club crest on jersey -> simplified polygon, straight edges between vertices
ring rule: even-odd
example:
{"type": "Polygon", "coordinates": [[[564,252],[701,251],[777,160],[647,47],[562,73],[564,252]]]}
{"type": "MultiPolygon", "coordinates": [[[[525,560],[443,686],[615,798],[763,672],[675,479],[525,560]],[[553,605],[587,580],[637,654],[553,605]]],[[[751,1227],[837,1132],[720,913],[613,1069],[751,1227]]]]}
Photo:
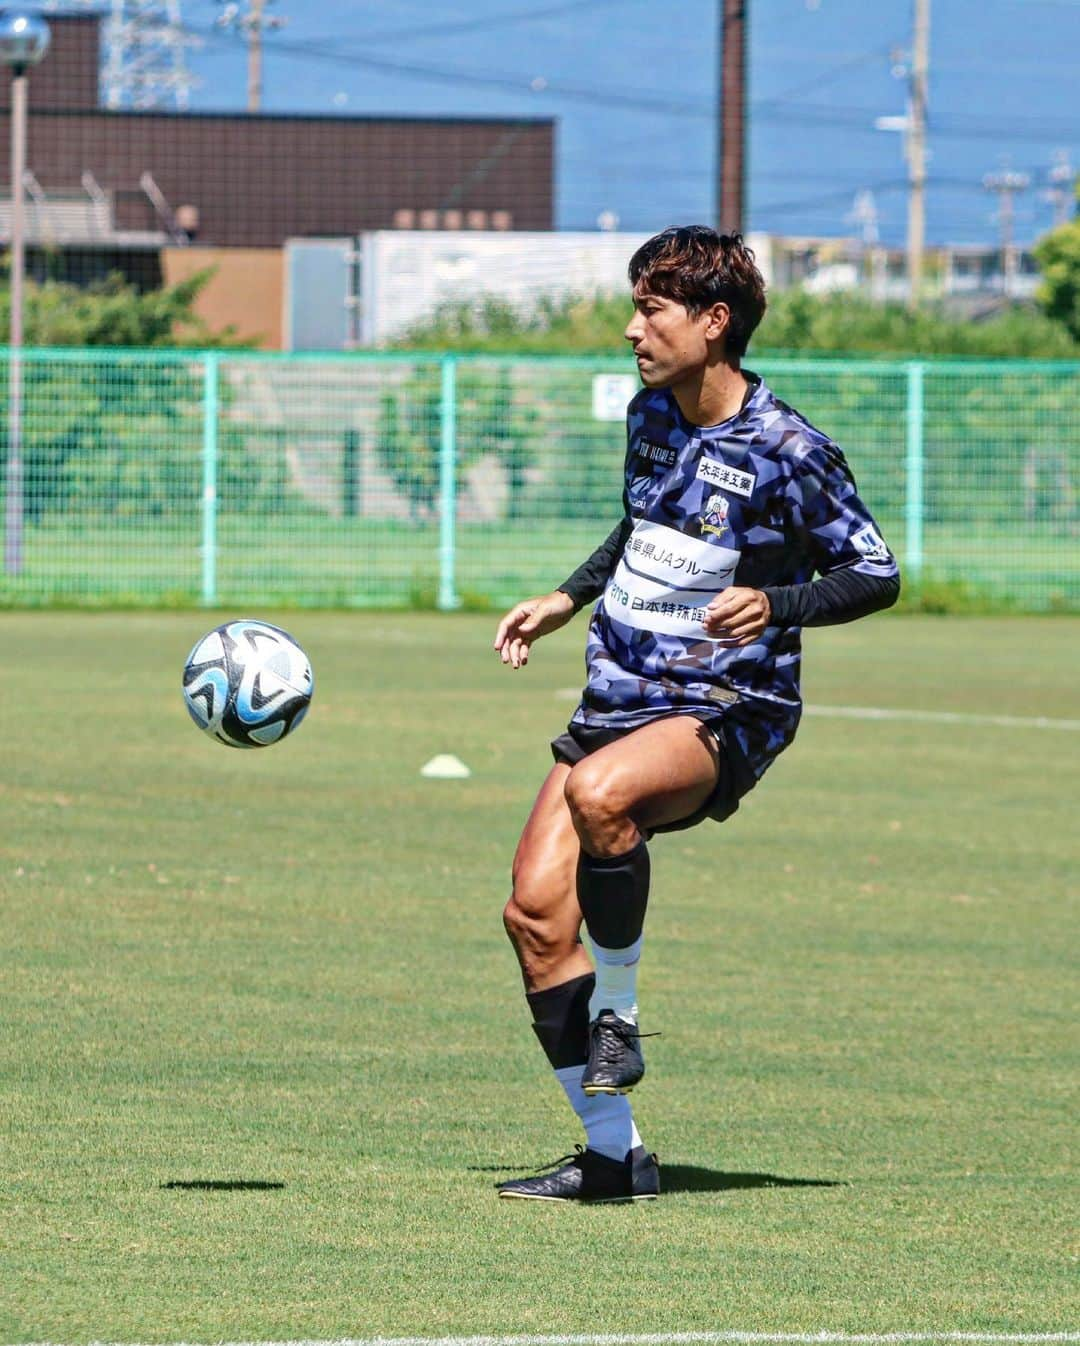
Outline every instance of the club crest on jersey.
{"type": "Polygon", "coordinates": [[[727,520],[729,509],[729,502],[723,494],[715,492],[708,499],[705,504],[704,511],[700,518],[701,532],[721,536],[727,529],[727,520]]]}

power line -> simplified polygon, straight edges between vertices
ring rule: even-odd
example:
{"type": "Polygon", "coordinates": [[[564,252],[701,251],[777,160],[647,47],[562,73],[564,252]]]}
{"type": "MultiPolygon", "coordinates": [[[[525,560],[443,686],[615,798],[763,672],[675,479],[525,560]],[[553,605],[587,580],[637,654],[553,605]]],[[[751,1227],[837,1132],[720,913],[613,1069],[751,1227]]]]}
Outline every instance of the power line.
{"type": "Polygon", "coordinates": [[[878,60],[889,53],[895,44],[891,43],[885,46],[864,52],[835,64],[803,84],[791,89],[787,89],[783,95],[759,100],[751,106],[759,111],[768,107],[782,107],[790,104],[796,99],[804,95],[832,82],[839,75],[853,69],[859,68],[878,60]]]}
{"type": "MultiPolygon", "coordinates": [[[[371,69],[384,73],[479,89],[495,88],[524,95],[535,86],[529,75],[510,76],[487,71],[464,71],[448,67],[352,53],[310,42],[279,39],[274,46],[281,54],[356,69],[371,69]]],[[[974,119],[962,113],[950,118],[931,122],[936,139],[988,139],[1017,141],[1071,143],[1080,139],[1076,123],[1044,122],[1033,119],[974,119]]],[[[881,109],[861,106],[840,107],[771,98],[750,103],[750,112],[760,122],[877,134],[871,124],[881,109]]],[[[541,90],[546,96],[599,106],[616,107],[704,120],[713,118],[712,104],[634,94],[595,85],[589,87],[545,81],[541,90]]],[[[211,42],[221,42],[224,36],[213,29],[188,29],[211,42]]]]}
{"type": "MultiPolygon", "coordinates": [[[[509,26],[515,26],[568,13],[579,15],[585,10],[626,4],[626,0],[563,0],[559,3],[487,17],[438,23],[360,35],[356,40],[365,46],[377,43],[442,36],[448,36],[509,26]]],[[[328,40],[316,38],[316,42],[328,40]]]]}
{"type": "MultiPolygon", "coordinates": [[[[555,92],[546,80],[539,88],[528,76],[515,77],[485,72],[468,72],[413,62],[406,62],[373,56],[362,56],[319,46],[310,42],[281,41],[274,44],[278,51],[334,65],[375,70],[392,75],[408,75],[436,82],[480,88],[498,88],[521,94],[533,89],[555,92]]],[[[646,96],[609,91],[599,94],[594,90],[571,85],[559,85],[557,92],[560,97],[609,106],[624,106],[640,110],[669,112],[673,115],[701,117],[712,116],[703,104],[680,103],[673,100],[650,99],[646,96]]],[[[191,30],[211,42],[221,41],[221,35],[212,30],[191,30]]]]}
{"type": "MultiPolygon", "coordinates": [[[[827,194],[818,193],[811,197],[781,202],[768,202],[755,206],[755,213],[803,210],[816,206],[826,206],[840,204],[850,204],[852,192],[850,187],[827,194]]],[[[867,190],[875,193],[904,190],[907,186],[907,178],[896,178],[871,184],[867,190]]]]}

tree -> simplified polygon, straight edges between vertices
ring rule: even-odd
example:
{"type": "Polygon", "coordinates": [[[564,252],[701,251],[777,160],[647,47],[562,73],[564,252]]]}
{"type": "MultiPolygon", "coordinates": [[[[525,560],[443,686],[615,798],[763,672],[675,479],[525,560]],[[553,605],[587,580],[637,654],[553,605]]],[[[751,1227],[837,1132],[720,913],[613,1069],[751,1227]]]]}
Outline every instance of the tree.
{"type": "MultiPolygon", "coordinates": [[[[456,391],[456,466],[461,471],[489,456],[500,464],[506,485],[506,518],[515,519],[522,516],[529,467],[533,465],[538,435],[538,416],[525,391],[515,391],[511,368],[505,365],[465,364],[458,367],[456,391]]],[[[417,520],[434,516],[437,506],[442,429],[441,371],[439,364],[419,364],[397,386],[382,392],[375,450],[400,491],[408,498],[412,516],[417,520]]]]}
{"type": "Polygon", "coordinates": [[[1042,284],[1038,293],[1038,301],[1047,316],[1064,327],[1075,341],[1080,341],[1080,219],[1074,219],[1044,236],[1035,246],[1034,255],[1042,275],[1042,284]]]}
{"type": "MultiPolygon", "coordinates": [[[[39,284],[27,281],[24,298],[24,342],[28,346],[131,347],[234,347],[239,345],[233,328],[214,335],[193,308],[195,300],[214,272],[208,267],[174,286],[141,293],[118,272],[85,288],[52,280],[39,284]]],[[[7,341],[10,330],[10,286],[0,287],[0,340],[7,341]]]]}
{"type": "MultiPolygon", "coordinates": [[[[1074,359],[1080,358],[1080,328],[1073,332],[1046,314],[1017,306],[979,323],[953,316],[943,307],[928,307],[912,313],[902,304],[880,304],[854,293],[817,296],[796,289],[770,292],[768,311],[752,342],[749,361],[768,353],[859,354],[878,356],[1074,359]]],[[[505,302],[490,297],[478,306],[449,304],[397,343],[407,349],[566,354],[629,354],[623,333],[631,312],[629,295],[600,295],[589,299],[573,298],[541,301],[529,312],[521,312],[505,302]]]]}
{"type": "MultiPolygon", "coordinates": [[[[202,425],[202,370],[198,360],[152,363],[122,356],[104,362],[99,358],[57,360],[30,353],[23,366],[23,444],[25,459],[24,514],[33,523],[62,517],[71,509],[120,521],[196,510],[200,496],[202,425]]],[[[141,294],[118,273],[85,289],[61,282],[27,283],[24,310],[25,344],[29,347],[128,347],[139,348],[236,346],[233,331],[213,335],[192,306],[212,273],[209,268],[172,287],[141,294]]],[[[220,437],[219,490],[238,499],[240,508],[256,510],[280,498],[284,488],[280,458],[251,451],[227,426],[220,437]]],[[[10,329],[10,287],[0,287],[0,340],[7,341],[10,329]]],[[[7,424],[7,382],[0,375],[0,424],[7,424]]],[[[229,388],[221,387],[222,401],[228,401],[229,388]]]]}

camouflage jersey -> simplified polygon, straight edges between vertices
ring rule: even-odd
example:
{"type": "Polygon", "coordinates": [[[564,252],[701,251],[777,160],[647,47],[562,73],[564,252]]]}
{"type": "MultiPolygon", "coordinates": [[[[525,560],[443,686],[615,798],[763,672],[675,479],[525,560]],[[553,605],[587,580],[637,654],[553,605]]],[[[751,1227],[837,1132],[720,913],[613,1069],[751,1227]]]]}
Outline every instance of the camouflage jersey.
{"type": "Polygon", "coordinates": [[[643,390],[628,405],[624,545],[591,618],[587,645],[587,684],[572,723],[593,728],[630,728],[670,713],[721,715],[758,777],[792,739],[800,718],[800,626],[771,624],[754,644],[730,649],[707,635],[701,622],[710,599],[729,585],[758,587],[805,585],[815,575],[845,570],[898,582],[896,564],[863,502],[837,445],[774,395],[762,380],[748,373],[749,396],[739,413],[719,425],[701,428],[685,421],[670,390],[643,390]]]}

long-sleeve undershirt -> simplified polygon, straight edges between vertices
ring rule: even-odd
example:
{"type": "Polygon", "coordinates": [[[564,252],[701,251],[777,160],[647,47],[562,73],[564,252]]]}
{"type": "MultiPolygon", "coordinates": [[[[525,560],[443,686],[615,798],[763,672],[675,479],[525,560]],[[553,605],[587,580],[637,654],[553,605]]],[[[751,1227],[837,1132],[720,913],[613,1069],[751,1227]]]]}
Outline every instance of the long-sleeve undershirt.
{"type": "MultiPolygon", "coordinates": [[[[771,612],[769,624],[782,627],[834,625],[852,621],[892,605],[900,593],[900,580],[896,575],[878,576],[844,566],[805,583],[762,587],[762,591],[769,600],[771,612]]],[[[599,597],[614,571],[633,528],[633,520],[625,514],[606,539],[558,589],[570,596],[576,610],[599,597]]]]}

